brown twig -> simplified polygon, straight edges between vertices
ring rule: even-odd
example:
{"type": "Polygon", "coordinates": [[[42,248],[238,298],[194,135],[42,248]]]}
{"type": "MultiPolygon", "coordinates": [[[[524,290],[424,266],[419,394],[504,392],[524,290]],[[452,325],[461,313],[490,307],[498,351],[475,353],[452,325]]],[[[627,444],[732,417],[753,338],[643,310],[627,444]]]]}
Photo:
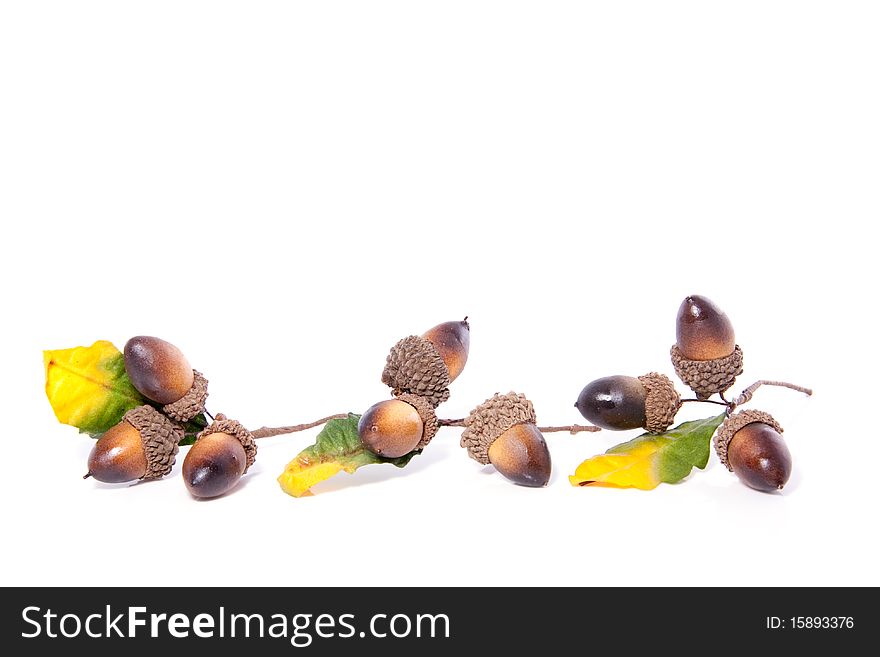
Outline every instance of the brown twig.
{"type": "Polygon", "coordinates": [[[292,433],[307,430],[324,424],[331,420],[338,419],[344,419],[348,417],[348,413],[339,413],[315,421],[310,423],[273,428],[265,427],[251,431],[251,433],[255,439],[271,437],[279,435],[292,433]]]}
{"type": "MultiPolygon", "coordinates": [[[[333,419],[343,419],[348,417],[348,413],[340,413],[309,423],[275,428],[265,427],[251,431],[251,433],[255,439],[264,438],[307,430],[322,425],[333,419]]],[[[598,432],[601,428],[591,425],[570,425],[566,426],[557,426],[537,427],[543,433],[567,432],[573,435],[582,432],[598,432]]],[[[438,425],[442,427],[465,427],[465,419],[438,419],[438,425]]]]}
{"type": "MultiPolygon", "coordinates": [[[[543,433],[568,432],[572,435],[582,432],[595,432],[600,431],[600,428],[592,425],[570,425],[566,426],[557,426],[537,427],[543,433]]],[[[465,427],[465,419],[438,419],[438,425],[442,427],[465,427]]]]}
{"type": "Polygon", "coordinates": [[[737,406],[744,404],[750,401],[755,391],[763,385],[770,386],[783,387],[803,393],[810,397],[813,393],[812,389],[786,382],[773,380],[759,380],[754,383],[743,390],[739,396],[735,400],[734,405],[737,406]]]}
{"type": "Polygon", "coordinates": [[[708,399],[687,398],[681,400],[682,403],[689,402],[708,403],[725,406],[726,407],[730,407],[730,402],[724,402],[708,399]]]}
{"type": "Polygon", "coordinates": [[[566,432],[570,433],[572,435],[582,432],[597,432],[601,430],[600,427],[589,425],[569,425],[567,426],[556,426],[538,427],[538,430],[543,433],[566,432]]]}

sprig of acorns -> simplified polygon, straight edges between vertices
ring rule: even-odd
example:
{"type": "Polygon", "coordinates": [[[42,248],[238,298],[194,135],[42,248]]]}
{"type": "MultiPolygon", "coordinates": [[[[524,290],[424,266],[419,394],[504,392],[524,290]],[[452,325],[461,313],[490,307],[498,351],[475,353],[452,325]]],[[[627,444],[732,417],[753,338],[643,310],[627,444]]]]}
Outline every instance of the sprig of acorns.
{"type": "MultiPolygon", "coordinates": [[[[769,413],[753,410],[735,412],[762,385],[780,385],[811,394],[811,390],[783,382],[760,380],[730,402],[724,395],[742,372],[743,356],[728,317],[707,298],[695,295],[686,298],[679,309],[671,357],[677,376],[697,394],[695,399],[682,399],[670,378],[654,371],[638,377],[616,375],[591,381],[581,392],[575,405],[592,425],[538,427],[533,405],[522,393],[495,394],[459,420],[438,419],[435,409],[450,397],[449,385],[463,372],[469,354],[470,326],[467,320],[440,323],[420,336],[410,335],[398,341],[390,351],[381,377],[393,396],[366,409],[358,423],[358,437],[365,448],[382,458],[393,459],[425,449],[442,426],[464,426],[459,444],[480,464],[492,464],[503,476],[520,485],[540,488],[549,482],[552,464],[544,432],[644,429],[650,433],[666,432],[684,402],[697,401],[725,405],[727,417],[714,436],[715,449],[722,463],[748,485],[759,490],[780,490],[791,475],[791,456],[781,436],[782,428],[769,413]]],[[[204,376],[191,368],[183,353],[171,343],[153,337],[139,336],[125,343],[124,367],[133,386],[156,406],[144,405],[127,412],[122,420],[98,439],[89,457],[87,477],[110,483],[161,478],[171,472],[185,430],[182,424],[205,412],[208,383],[204,376]]],[[[216,497],[232,490],[256,460],[256,439],[308,429],[345,414],[335,415],[308,424],[251,430],[219,413],[198,435],[181,468],[186,488],[196,498],[216,497]]]]}
{"type": "MultiPolygon", "coordinates": [[[[533,405],[521,394],[494,395],[461,420],[439,420],[434,409],[449,398],[449,385],[462,373],[469,355],[470,327],[467,319],[438,324],[420,336],[412,335],[399,340],[390,350],[381,379],[391,388],[392,398],[378,402],[366,410],[358,421],[358,436],[364,447],[382,458],[392,459],[425,449],[442,426],[464,426],[460,444],[480,464],[493,464],[502,475],[523,486],[538,487],[548,484],[552,461],[542,431],[575,433],[600,430],[594,426],[537,427],[533,405]]],[[[110,484],[162,478],[172,471],[184,432],[183,424],[205,411],[208,383],[203,375],[193,369],[180,349],[157,337],[139,336],[128,340],[123,353],[126,372],[133,386],[156,406],[144,405],[128,411],[121,421],[100,437],[90,453],[86,477],[110,484]]],[[[183,463],[182,473],[186,487],[195,498],[214,498],[232,490],[255,461],[258,439],[312,428],[329,420],[347,416],[340,414],[306,424],[249,431],[242,424],[219,413],[197,436],[183,463]]]]}
{"type": "Polygon", "coordinates": [[[748,486],[761,491],[781,490],[790,478],[792,466],[791,455],[782,437],[783,428],[769,413],[757,410],[735,411],[739,406],[749,401],[757,388],[763,385],[781,386],[811,395],[813,390],[781,381],[761,380],[751,385],[733,400],[727,400],[725,393],[743,371],[743,351],[736,342],[732,323],[725,313],[706,297],[693,295],[684,299],[678,311],[676,322],[676,342],[669,352],[677,376],[696,394],[696,399],[682,399],[669,378],[656,372],[637,377],[617,375],[594,380],[583,388],[575,405],[586,419],[604,429],[623,430],[641,427],[650,433],[661,433],[667,430],[684,402],[704,402],[724,405],[727,416],[713,438],[715,450],[722,464],[748,486]]]}

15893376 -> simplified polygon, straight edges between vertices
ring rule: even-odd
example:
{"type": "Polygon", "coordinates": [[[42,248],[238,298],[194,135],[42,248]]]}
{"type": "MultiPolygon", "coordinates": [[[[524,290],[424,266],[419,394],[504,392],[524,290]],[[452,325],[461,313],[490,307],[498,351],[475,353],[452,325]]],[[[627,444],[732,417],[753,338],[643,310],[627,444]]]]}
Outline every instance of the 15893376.
{"type": "Polygon", "coordinates": [[[829,630],[838,630],[853,629],[855,625],[853,616],[795,616],[783,618],[776,616],[768,616],[766,619],[766,629],[829,630]]]}

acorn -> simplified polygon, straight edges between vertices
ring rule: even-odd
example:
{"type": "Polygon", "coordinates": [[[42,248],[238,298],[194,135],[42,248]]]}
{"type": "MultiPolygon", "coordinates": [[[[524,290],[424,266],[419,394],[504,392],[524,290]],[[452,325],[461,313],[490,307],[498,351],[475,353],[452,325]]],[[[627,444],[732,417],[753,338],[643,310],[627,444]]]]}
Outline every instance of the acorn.
{"type": "Polygon", "coordinates": [[[593,381],[583,388],[575,404],[582,416],[597,426],[612,430],[623,430],[643,428],[652,433],[662,433],[671,425],[682,403],[679,395],[670,379],[662,374],[652,372],[642,376],[634,377],[619,375],[604,377],[593,381]]]}
{"type": "Polygon", "coordinates": [[[425,332],[422,336],[433,344],[447,368],[450,382],[454,381],[463,371],[468,358],[470,342],[470,327],[466,317],[461,321],[453,321],[441,323],[425,332]]]}
{"type": "Polygon", "coordinates": [[[382,401],[370,407],[361,417],[358,423],[358,435],[363,445],[369,450],[379,456],[386,458],[398,458],[427,446],[438,430],[438,422],[432,406],[426,398],[404,393],[395,399],[382,401]]]}
{"type": "Polygon", "coordinates": [[[686,297],[679,308],[676,323],[676,342],[671,349],[671,358],[676,372],[680,379],[694,391],[699,399],[705,400],[716,393],[722,393],[732,386],[736,378],[743,370],[743,356],[741,348],[736,344],[733,326],[726,314],[708,298],[698,295],[686,297]]]}
{"type": "Polygon", "coordinates": [[[171,418],[180,422],[186,422],[204,411],[207,394],[208,382],[202,374],[192,369],[182,352],[174,345],[158,338],[149,336],[137,336],[129,339],[124,348],[124,361],[127,374],[133,386],[148,399],[163,405],[163,412],[171,418]]]}
{"type": "Polygon", "coordinates": [[[474,409],[466,419],[460,443],[467,450],[470,457],[482,464],[492,464],[505,477],[518,484],[531,487],[543,487],[548,483],[551,473],[551,459],[545,439],[537,427],[533,404],[523,395],[512,392],[505,395],[497,394],[474,409]]]}
{"type": "Polygon", "coordinates": [[[255,461],[257,447],[253,435],[237,421],[229,419],[224,414],[218,414],[212,424],[201,432],[185,457],[182,470],[184,482],[189,492],[196,498],[210,498],[219,496],[233,489],[255,461]]]}
{"type": "Polygon", "coordinates": [[[691,295],[683,301],[678,312],[676,326],[676,343],[683,356],[690,360],[705,361],[726,357],[734,351],[736,345],[734,329],[727,315],[708,298],[698,295],[691,295]]]}
{"type": "Polygon", "coordinates": [[[84,478],[92,477],[106,483],[118,483],[159,478],[169,473],[174,465],[179,443],[185,435],[182,428],[150,406],[144,405],[128,411],[120,422],[111,428],[98,439],[90,454],[88,461],[88,471],[84,478]]]}
{"type": "Polygon", "coordinates": [[[783,429],[770,414],[757,410],[745,410],[728,417],[719,429],[714,438],[714,446],[721,462],[746,485],[760,491],[770,491],[781,490],[790,478],[792,466],[791,455],[782,437],[783,429]]]}
{"type": "Polygon", "coordinates": [[[447,322],[438,325],[421,336],[412,335],[399,340],[390,351],[382,375],[382,382],[391,387],[393,395],[412,394],[426,398],[434,408],[449,398],[449,385],[462,371],[468,357],[470,328],[466,319],[459,322],[447,322]]]}

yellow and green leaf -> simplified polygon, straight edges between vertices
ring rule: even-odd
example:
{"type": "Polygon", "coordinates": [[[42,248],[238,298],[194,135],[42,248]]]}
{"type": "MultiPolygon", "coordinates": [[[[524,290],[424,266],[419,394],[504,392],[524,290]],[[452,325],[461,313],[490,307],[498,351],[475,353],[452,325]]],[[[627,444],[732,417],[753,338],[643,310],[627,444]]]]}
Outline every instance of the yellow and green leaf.
{"type": "Polygon", "coordinates": [[[148,402],[131,384],[125,370],[123,355],[111,342],[102,340],[89,347],[44,351],[44,361],[46,381],[46,394],[57,418],[61,422],[75,427],[94,436],[102,433],[119,422],[127,411],[148,402]]]}
{"type": "Polygon", "coordinates": [[[676,483],[688,476],[694,467],[704,469],[708,463],[711,438],[718,426],[723,422],[725,414],[710,418],[686,422],[662,434],[644,434],[631,441],[610,448],[606,453],[587,460],[579,465],[574,475],[569,478],[573,486],[589,486],[593,485],[648,490],[654,489],[661,483],[676,483]]]}
{"type": "Polygon", "coordinates": [[[308,493],[313,486],[332,477],[342,471],[351,474],[364,465],[387,463],[403,468],[418,451],[412,452],[402,457],[392,459],[380,457],[367,449],[359,439],[357,427],[360,415],[349,414],[347,418],[330,420],[318,435],[315,444],[303,450],[288,464],[278,480],[283,490],[294,497],[300,497],[308,493]]]}

